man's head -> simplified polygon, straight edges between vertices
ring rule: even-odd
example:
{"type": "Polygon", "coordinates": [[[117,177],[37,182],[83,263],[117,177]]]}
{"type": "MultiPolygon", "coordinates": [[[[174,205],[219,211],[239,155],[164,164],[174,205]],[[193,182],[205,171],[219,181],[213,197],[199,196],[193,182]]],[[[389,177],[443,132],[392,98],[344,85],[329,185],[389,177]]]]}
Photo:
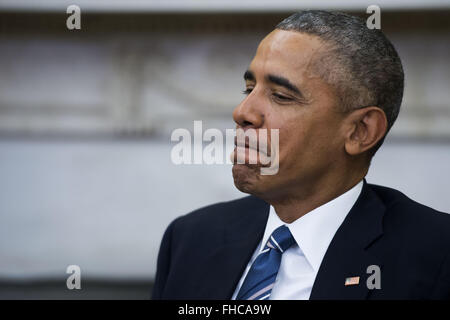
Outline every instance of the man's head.
{"type": "Polygon", "coordinates": [[[298,192],[298,186],[313,189],[321,183],[337,183],[336,179],[348,178],[358,180],[366,174],[370,161],[397,117],[402,99],[404,77],[401,62],[394,48],[381,31],[368,29],[364,20],[344,14],[319,11],[305,11],[294,14],[283,21],[260,43],[255,56],[244,76],[246,84],[246,97],[234,110],[233,117],[239,129],[279,129],[279,172],[273,176],[260,176],[258,166],[235,164],[233,170],[235,184],[240,190],[266,198],[289,197],[289,193],[298,192]]]}

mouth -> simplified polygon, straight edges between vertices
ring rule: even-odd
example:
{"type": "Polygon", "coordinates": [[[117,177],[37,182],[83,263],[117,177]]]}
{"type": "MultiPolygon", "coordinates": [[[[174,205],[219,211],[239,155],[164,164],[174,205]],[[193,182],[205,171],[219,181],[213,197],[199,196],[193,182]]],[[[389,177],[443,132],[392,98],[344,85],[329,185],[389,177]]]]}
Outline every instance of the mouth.
{"type": "Polygon", "coordinates": [[[234,142],[235,147],[238,148],[243,148],[260,152],[260,143],[257,142],[259,141],[252,141],[250,142],[248,137],[245,137],[245,141],[241,141],[241,139],[238,141],[237,137],[235,137],[234,142]]]}
{"type": "Polygon", "coordinates": [[[230,156],[231,160],[234,164],[243,164],[253,166],[253,165],[260,166],[267,166],[261,163],[261,159],[265,159],[266,164],[267,163],[270,158],[270,150],[267,149],[265,144],[261,146],[261,141],[254,141],[256,140],[249,141],[248,137],[245,137],[245,141],[241,141],[244,139],[238,139],[235,136],[235,148],[230,156]]]}

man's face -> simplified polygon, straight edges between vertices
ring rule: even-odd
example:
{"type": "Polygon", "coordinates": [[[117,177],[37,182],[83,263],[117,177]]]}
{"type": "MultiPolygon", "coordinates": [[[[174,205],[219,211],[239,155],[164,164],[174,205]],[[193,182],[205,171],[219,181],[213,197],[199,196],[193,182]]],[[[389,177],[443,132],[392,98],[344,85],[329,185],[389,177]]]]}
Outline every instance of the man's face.
{"type": "Polygon", "coordinates": [[[332,87],[314,74],[316,59],[324,46],[318,37],[292,31],[274,30],[261,42],[245,76],[247,97],[234,109],[233,116],[238,128],[246,129],[267,129],[270,149],[270,129],[279,129],[279,172],[274,175],[260,175],[260,165],[233,164],[233,176],[236,187],[241,191],[259,196],[266,200],[287,198],[300,189],[313,188],[316,182],[338,167],[344,153],[344,136],[341,125],[344,114],[340,112],[339,101],[332,87]]]}

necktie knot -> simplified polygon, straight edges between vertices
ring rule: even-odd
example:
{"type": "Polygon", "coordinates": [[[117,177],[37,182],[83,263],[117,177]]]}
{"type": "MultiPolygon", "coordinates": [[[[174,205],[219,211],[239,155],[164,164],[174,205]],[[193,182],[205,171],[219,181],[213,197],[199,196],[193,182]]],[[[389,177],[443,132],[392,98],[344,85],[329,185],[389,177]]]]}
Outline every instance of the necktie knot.
{"type": "Polygon", "coordinates": [[[269,238],[266,244],[266,247],[273,249],[279,250],[282,253],[292,246],[295,242],[295,240],[287,226],[283,225],[274,230],[272,234],[269,238]]]}

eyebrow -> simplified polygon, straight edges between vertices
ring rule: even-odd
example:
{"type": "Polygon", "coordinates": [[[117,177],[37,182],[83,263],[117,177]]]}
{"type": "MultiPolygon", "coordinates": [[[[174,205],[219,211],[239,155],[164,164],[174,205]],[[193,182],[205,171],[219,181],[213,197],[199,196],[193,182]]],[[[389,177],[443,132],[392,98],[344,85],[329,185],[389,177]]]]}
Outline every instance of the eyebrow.
{"type": "Polygon", "coordinates": [[[269,74],[267,77],[266,77],[268,81],[283,87],[298,94],[302,95],[299,89],[287,79],[283,77],[269,74]]]}
{"type": "MultiPolygon", "coordinates": [[[[303,95],[299,89],[291,82],[286,78],[279,76],[270,74],[266,76],[267,81],[283,87],[289,90],[298,94],[303,97],[303,95]]],[[[244,74],[244,80],[255,81],[255,77],[253,72],[249,70],[246,70],[244,74]]]]}
{"type": "Polygon", "coordinates": [[[248,70],[246,70],[244,74],[244,80],[248,80],[253,81],[255,80],[255,77],[252,71],[248,70]]]}

